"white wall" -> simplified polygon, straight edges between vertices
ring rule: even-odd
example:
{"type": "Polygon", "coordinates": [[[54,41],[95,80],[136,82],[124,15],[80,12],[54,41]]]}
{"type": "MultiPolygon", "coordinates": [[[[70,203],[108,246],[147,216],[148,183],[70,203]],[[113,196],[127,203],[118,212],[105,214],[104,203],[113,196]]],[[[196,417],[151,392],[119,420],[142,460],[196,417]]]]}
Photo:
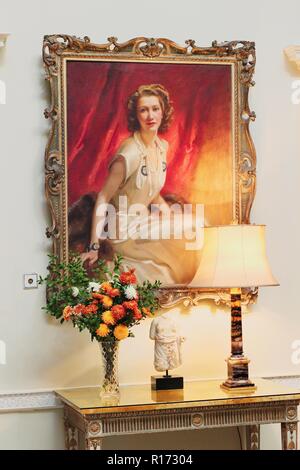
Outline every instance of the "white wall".
{"type": "MultiPolygon", "coordinates": [[[[300,366],[291,362],[292,342],[300,337],[298,294],[300,251],[299,247],[300,223],[298,213],[300,165],[299,152],[300,107],[291,103],[291,83],[300,76],[285,60],[282,48],[299,42],[300,3],[296,0],[278,2],[253,0],[249,7],[238,0],[210,2],[167,0],[106,2],[87,0],[79,6],[73,1],[52,0],[51,5],[35,0],[5,2],[0,0],[2,30],[12,33],[5,50],[0,50],[0,80],[6,81],[7,95],[5,105],[0,104],[1,135],[0,140],[1,196],[0,339],[6,343],[7,363],[0,366],[0,392],[58,388],[98,384],[100,380],[100,355],[96,344],[90,344],[88,335],[76,333],[70,326],[61,326],[47,319],[40,309],[45,299],[44,289],[24,291],[22,287],[22,274],[31,272],[46,273],[47,254],[51,247],[44,235],[48,214],[43,192],[43,155],[50,123],[43,119],[43,110],[48,104],[48,88],[44,82],[41,55],[43,34],[66,33],[82,37],[87,34],[94,42],[104,42],[108,36],[115,35],[122,41],[140,35],[171,38],[182,45],[187,38],[194,38],[199,45],[209,45],[212,40],[248,39],[256,41],[257,49],[256,86],[251,91],[251,102],[258,119],[251,127],[258,155],[257,174],[258,190],[252,214],[252,222],[266,223],[269,257],[274,273],[280,280],[282,287],[262,290],[258,302],[244,318],[244,335],[245,351],[251,359],[251,376],[299,374],[300,366]]],[[[200,307],[184,310],[174,309],[174,315],[183,323],[187,337],[184,365],[177,371],[187,378],[224,377],[226,373],[224,358],[229,354],[229,312],[206,304],[200,307]]],[[[136,337],[121,344],[120,381],[124,383],[147,382],[153,372],[152,363],[153,344],[147,340],[149,324],[145,324],[136,329],[136,337]]],[[[58,445],[53,436],[52,449],[58,445]]]]}
{"type": "Polygon", "coordinates": [[[36,412],[6,413],[0,415],[0,449],[11,450],[50,450],[54,449],[59,450],[64,450],[64,441],[63,412],[61,408],[60,410],[51,410],[36,412]]]}

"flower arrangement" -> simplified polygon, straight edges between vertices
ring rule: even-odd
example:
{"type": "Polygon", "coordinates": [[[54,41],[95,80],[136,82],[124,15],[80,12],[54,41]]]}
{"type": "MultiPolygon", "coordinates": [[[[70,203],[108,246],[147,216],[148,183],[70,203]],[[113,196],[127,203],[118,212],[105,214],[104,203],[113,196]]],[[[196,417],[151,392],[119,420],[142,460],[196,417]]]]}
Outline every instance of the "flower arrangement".
{"type": "Polygon", "coordinates": [[[141,320],[152,315],[158,307],[158,300],[156,296],[156,292],[160,285],[159,280],[152,284],[148,280],[139,285],[133,270],[122,271],[122,257],[118,255],[114,258],[112,271],[104,261],[100,260],[97,268],[93,270],[91,279],[78,254],[72,254],[68,263],[59,262],[56,256],[50,255],[50,262],[48,266],[49,274],[44,278],[40,277],[39,283],[47,285],[47,304],[44,308],[48,313],[63,322],[70,322],[81,331],[87,329],[91,335],[91,339],[101,342],[115,342],[134,336],[130,328],[138,324],[141,320]]]}

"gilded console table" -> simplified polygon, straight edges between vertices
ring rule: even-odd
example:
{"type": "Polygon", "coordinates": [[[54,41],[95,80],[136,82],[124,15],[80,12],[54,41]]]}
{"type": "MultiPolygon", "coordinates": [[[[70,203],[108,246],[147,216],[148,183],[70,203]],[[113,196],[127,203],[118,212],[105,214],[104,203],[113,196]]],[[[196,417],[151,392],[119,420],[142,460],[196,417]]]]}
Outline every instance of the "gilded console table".
{"type": "Polygon", "coordinates": [[[121,387],[119,402],[101,402],[98,387],[66,390],[55,392],[64,404],[65,434],[66,448],[70,450],[82,449],[93,450],[101,450],[103,438],[109,436],[197,429],[218,428],[233,426],[246,426],[247,441],[246,448],[253,450],[260,449],[260,424],[281,423],[282,449],[297,450],[297,427],[298,419],[297,408],[300,401],[300,390],[288,388],[271,380],[255,379],[257,387],[255,391],[230,394],[220,389],[220,382],[214,380],[185,383],[184,390],[151,391],[150,385],[128,386],[121,387]]]}

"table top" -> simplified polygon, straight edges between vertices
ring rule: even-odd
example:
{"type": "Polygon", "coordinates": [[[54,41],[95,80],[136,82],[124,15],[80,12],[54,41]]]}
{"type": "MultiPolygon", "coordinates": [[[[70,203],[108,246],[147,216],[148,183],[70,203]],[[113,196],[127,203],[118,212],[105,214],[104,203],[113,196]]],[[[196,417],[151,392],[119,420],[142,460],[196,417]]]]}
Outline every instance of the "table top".
{"type": "Polygon", "coordinates": [[[179,390],[153,391],[150,384],[140,385],[120,386],[120,397],[107,400],[101,400],[100,395],[100,387],[76,388],[65,390],[57,390],[56,395],[66,404],[83,414],[115,413],[119,412],[173,409],[212,406],[237,405],[241,404],[258,403],[295,400],[300,403],[300,389],[287,387],[272,380],[268,379],[253,379],[258,389],[251,391],[227,392],[220,388],[221,381],[217,380],[212,380],[189,382],[184,383],[184,389],[179,390]]]}

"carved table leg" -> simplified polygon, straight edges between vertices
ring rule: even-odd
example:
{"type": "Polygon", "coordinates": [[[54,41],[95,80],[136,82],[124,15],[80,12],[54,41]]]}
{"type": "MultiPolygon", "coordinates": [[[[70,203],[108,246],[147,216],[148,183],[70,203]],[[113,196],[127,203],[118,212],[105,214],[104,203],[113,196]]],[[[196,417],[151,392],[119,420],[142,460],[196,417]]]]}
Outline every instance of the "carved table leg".
{"type": "Polygon", "coordinates": [[[101,450],[102,448],[102,438],[88,438],[90,439],[86,439],[86,449],[84,450],[101,450]]]}
{"type": "Polygon", "coordinates": [[[289,423],[281,423],[281,428],[282,446],[282,450],[297,450],[297,422],[291,422],[289,423]]]}
{"type": "Polygon", "coordinates": [[[102,443],[103,439],[102,432],[102,424],[101,420],[86,420],[85,425],[85,450],[102,450],[102,443]]]}
{"type": "Polygon", "coordinates": [[[70,428],[69,422],[67,416],[66,410],[64,410],[64,431],[65,445],[65,449],[68,450],[69,450],[69,426],[70,428]]]}
{"type": "Polygon", "coordinates": [[[249,425],[251,426],[246,426],[246,449],[249,450],[260,450],[260,425],[249,425]]]}
{"type": "Polygon", "coordinates": [[[64,413],[64,421],[65,441],[65,446],[66,450],[77,450],[79,449],[78,438],[78,430],[75,426],[71,425],[68,416],[66,407],[65,406],[64,413]]]}
{"type": "Polygon", "coordinates": [[[78,430],[76,427],[72,426],[66,421],[65,422],[65,444],[66,450],[78,450],[78,430]]]}

